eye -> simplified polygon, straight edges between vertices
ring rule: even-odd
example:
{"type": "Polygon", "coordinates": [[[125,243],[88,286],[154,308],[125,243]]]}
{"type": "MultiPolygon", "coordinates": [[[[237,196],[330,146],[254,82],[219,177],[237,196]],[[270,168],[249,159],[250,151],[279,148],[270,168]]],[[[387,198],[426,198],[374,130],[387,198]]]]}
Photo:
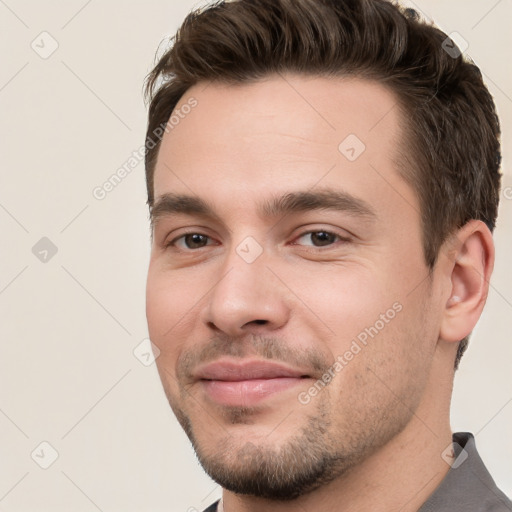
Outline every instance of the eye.
{"type": "Polygon", "coordinates": [[[175,246],[183,250],[187,250],[199,249],[206,246],[212,244],[208,244],[209,237],[200,233],[186,233],[174,239],[165,246],[170,247],[175,246]]]}
{"type": "Polygon", "coordinates": [[[334,244],[338,241],[348,241],[348,239],[340,236],[334,233],[327,231],[320,230],[316,231],[312,231],[304,233],[295,240],[298,241],[303,240],[302,245],[317,247],[329,246],[334,244]]]}

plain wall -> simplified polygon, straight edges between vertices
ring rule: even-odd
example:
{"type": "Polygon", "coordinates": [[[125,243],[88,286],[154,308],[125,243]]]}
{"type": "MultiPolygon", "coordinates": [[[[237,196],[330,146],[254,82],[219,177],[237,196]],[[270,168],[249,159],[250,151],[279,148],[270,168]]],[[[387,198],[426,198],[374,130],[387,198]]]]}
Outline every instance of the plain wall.
{"type": "MultiPolygon", "coordinates": [[[[147,113],[142,98],[142,85],[160,41],[175,31],[194,2],[181,0],[36,2],[10,0],[0,3],[0,143],[1,151],[0,230],[2,237],[0,272],[0,511],[174,511],[201,510],[220,495],[220,488],[204,474],[165,399],[154,365],[144,366],[132,352],[147,336],[145,312],[145,280],[150,248],[143,162],[132,154],[143,147],[147,113]],[[124,165],[132,171],[102,199],[94,198],[93,191],[124,165]],[[47,470],[39,467],[52,461],[53,448],[59,456],[47,470]],[[58,47],[52,55],[45,57],[57,42],[58,47]]],[[[475,432],[478,449],[499,486],[512,496],[511,443],[512,407],[510,321],[512,314],[512,188],[502,198],[495,238],[498,253],[487,305],[454,381],[452,429],[475,432]]],[[[456,31],[470,43],[466,52],[477,62],[496,101],[503,127],[504,187],[512,187],[511,166],[512,90],[510,63],[512,4],[507,0],[484,2],[477,0],[418,0],[415,5],[448,33],[456,31]]]]}

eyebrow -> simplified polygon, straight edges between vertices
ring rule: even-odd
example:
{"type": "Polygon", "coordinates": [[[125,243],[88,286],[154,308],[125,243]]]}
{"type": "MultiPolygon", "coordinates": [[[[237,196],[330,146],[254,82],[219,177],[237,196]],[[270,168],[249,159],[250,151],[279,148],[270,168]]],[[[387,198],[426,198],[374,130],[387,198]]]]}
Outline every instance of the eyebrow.
{"type": "MultiPolygon", "coordinates": [[[[338,211],[369,220],[375,220],[377,216],[375,210],[365,201],[346,192],[332,189],[323,189],[314,191],[296,191],[268,199],[258,205],[257,213],[262,218],[274,218],[294,213],[309,211],[328,210],[338,211]]],[[[166,193],[158,198],[150,210],[151,222],[153,226],[161,218],[180,214],[189,215],[195,215],[212,219],[221,222],[220,218],[211,204],[198,196],[172,193],[166,193]]]]}

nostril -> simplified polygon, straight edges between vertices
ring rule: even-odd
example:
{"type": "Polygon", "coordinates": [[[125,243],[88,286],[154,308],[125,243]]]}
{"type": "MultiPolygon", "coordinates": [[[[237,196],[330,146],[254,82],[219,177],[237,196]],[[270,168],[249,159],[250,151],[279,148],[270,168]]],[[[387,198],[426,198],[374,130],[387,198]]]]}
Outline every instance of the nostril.
{"type": "Polygon", "coordinates": [[[253,322],[259,325],[265,324],[268,322],[265,320],[256,320],[253,322]]]}

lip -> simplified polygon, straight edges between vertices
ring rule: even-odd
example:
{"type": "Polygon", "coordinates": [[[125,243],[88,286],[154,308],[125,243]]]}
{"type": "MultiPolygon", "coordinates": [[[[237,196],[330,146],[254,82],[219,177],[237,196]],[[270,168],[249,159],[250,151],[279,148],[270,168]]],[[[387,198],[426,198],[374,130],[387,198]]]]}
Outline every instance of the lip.
{"type": "Polygon", "coordinates": [[[201,366],[195,373],[195,377],[201,384],[208,398],[221,405],[240,406],[250,406],[258,403],[265,399],[294,387],[303,382],[305,378],[311,377],[306,372],[280,364],[267,361],[248,361],[238,362],[223,360],[201,366]]]}
{"type": "Polygon", "coordinates": [[[285,378],[283,377],[298,378],[308,376],[306,372],[299,369],[291,368],[285,365],[268,361],[252,360],[240,362],[225,360],[221,360],[200,367],[195,373],[196,379],[201,380],[240,381],[262,379],[285,378]]]}

